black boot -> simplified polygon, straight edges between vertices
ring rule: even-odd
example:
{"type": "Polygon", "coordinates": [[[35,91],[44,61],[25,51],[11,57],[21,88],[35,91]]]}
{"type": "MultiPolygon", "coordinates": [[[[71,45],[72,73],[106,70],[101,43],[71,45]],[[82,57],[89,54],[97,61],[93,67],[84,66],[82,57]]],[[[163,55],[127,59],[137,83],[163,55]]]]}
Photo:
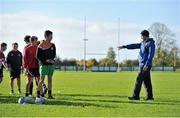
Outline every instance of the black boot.
{"type": "Polygon", "coordinates": [[[129,100],[140,100],[140,98],[138,97],[128,97],[129,100]]]}

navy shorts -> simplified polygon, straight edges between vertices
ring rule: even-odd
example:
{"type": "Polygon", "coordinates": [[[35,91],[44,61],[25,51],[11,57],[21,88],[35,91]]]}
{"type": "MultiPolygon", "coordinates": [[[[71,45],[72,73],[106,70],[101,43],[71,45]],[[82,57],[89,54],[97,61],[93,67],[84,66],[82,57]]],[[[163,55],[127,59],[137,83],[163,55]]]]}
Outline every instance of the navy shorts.
{"type": "Polygon", "coordinates": [[[11,79],[20,78],[21,70],[22,69],[10,69],[10,77],[11,79]]]}
{"type": "Polygon", "coordinates": [[[36,77],[40,76],[39,72],[39,68],[31,68],[33,69],[28,69],[28,76],[35,77],[36,77]]]}

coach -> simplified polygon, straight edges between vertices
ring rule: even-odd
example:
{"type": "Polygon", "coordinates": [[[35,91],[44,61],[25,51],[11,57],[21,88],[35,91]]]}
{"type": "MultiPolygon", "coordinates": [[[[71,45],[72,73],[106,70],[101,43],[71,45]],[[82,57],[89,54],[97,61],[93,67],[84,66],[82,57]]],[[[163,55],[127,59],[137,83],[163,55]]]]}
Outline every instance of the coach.
{"type": "Polygon", "coordinates": [[[154,100],[153,95],[151,80],[150,72],[152,65],[152,61],[154,56],[155,48],[155,40],[154,42],[153,38],[149,38],[149,32],[147,30],[143,30],[141,33],[141,37],[142,41],[141,43],[126,45],[120,46],[117,48],[121,49],[125,48],[130,49],[140,49],[139,56],[139,67],[140,67],[138,75],[136,79],[135,87],[134,88],[132,97],[128,97],[129,100],[139,100],[140,98],[139,96],[142,84],[143,82],[146,88],[147,96],[145,100],[154,100]]]}

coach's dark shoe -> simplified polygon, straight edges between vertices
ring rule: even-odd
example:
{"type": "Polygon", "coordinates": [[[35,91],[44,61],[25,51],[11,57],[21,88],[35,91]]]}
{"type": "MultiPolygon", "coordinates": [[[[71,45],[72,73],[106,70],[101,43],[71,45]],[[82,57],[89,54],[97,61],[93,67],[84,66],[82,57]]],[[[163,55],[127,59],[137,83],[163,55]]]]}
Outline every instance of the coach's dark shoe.
{"type": "Polygon", "coordinates": [[[147,98],[143,99],[148,101],[149,100],[154,100],[154,98],[147,98]]]}
{"type": "Polygon", "coordinates": [[[52,96],[48,96],[48,99],[56,99],[52,96]]]}
{"type": "Polygon", "coordinates": [[[140,100],[140,98],[138,97],[128,97],[129,100],[140,100]]]}

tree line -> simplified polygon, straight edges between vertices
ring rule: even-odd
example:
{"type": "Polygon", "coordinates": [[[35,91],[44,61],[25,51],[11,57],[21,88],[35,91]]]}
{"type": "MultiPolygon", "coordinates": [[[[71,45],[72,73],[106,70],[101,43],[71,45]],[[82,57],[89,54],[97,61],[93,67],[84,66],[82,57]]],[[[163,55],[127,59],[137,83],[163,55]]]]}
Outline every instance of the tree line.
{"type": "MultiPolygon", "coordinates": [[[[155,55],[154,59],[153,66],[173,66],[180,67],[180,49],[177,44],[175,32],[174,34],[165,24],[156,22],[157,23],[153,23],[148,29],[150,33],[155,40],[156,44],[156,48],[155,55]]],[[[109,47],[106,57],[98,60],[94,58],[89,58],[91,59],[86,60],[86,67],[88,68],[94,66],[118,66],[118,63],[117,62],[115,58],[116,58],[116,54],[113,48],[111,47],[109,47]]],[[[84,60],[70,59],[62,59],[59,57],[57,57],[56,62],[56,66],[83,66],[84,64],[84,60]]],[[[138,60],[132,60],[128,59],[130,60],[125,60],[119,64],[119,66],[138,66],[138,60]]]]}

